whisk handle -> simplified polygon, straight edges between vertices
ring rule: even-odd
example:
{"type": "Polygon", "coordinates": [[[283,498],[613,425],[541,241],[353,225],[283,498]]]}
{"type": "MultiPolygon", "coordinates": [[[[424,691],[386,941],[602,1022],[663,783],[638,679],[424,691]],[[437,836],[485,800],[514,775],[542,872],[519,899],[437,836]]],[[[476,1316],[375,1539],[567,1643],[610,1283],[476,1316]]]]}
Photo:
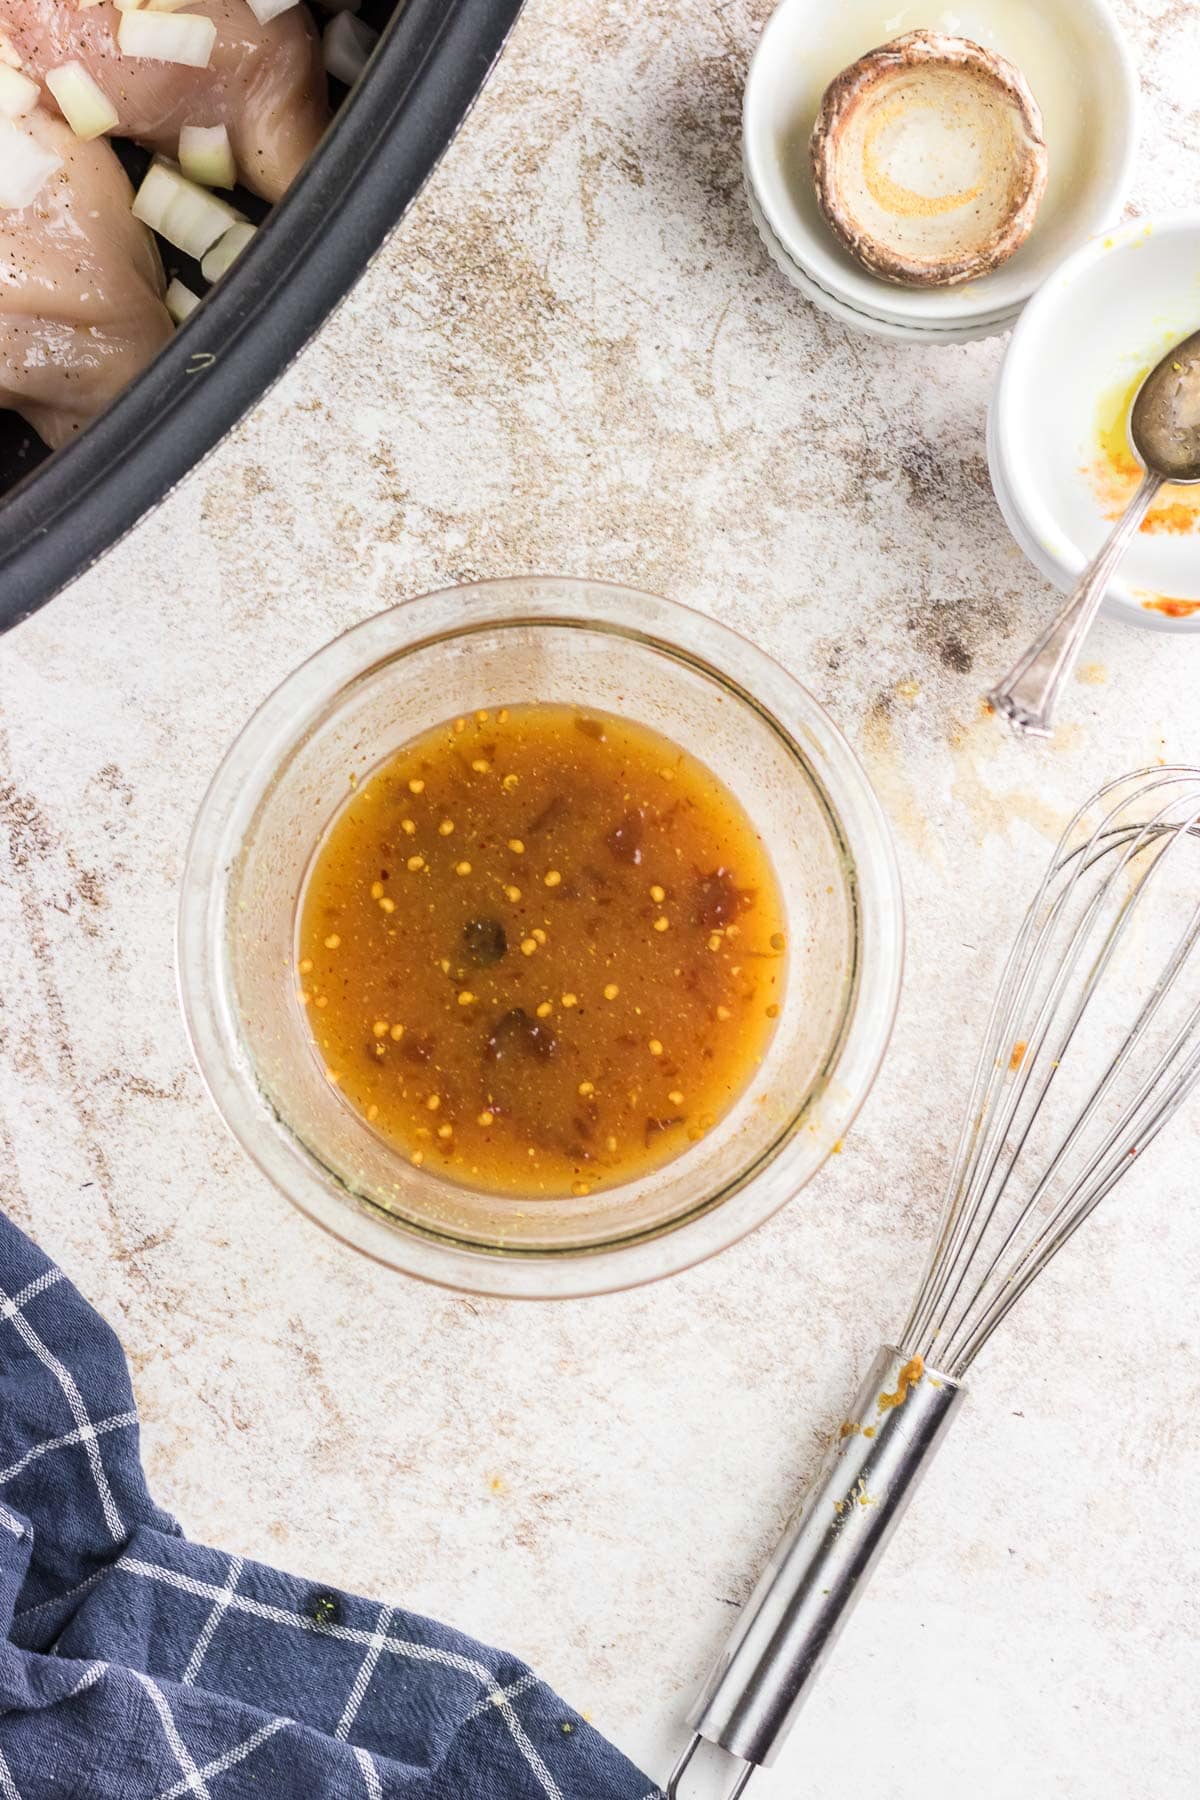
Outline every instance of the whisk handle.
{"type": "Polygon", "coordinates": [[[752,1764],[772,1763],[800,1708],[804,1695],[960,1404],[966,1391],[953,1379],[925,1369],[895,1347],[881,1348],[842,1428],[738,1619],[733,1633],[688,1719],[697,1734],[752,1764]]]}

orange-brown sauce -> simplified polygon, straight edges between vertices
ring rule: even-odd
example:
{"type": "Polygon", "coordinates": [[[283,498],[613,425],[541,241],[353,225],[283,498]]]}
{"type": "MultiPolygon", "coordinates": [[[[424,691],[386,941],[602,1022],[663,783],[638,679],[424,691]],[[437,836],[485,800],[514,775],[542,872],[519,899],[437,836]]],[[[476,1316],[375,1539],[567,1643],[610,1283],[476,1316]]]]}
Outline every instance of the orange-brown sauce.
{"type": "Polygon", "coordinates": [[[347,1103],[404,1156],[475,1188],[536,1198],[582,1193],[642,1174],[670,1160],[711,1129],[746,1087],[766,1051],[782,1001],[786,961],[783,906],[767,852],[740,804],[705,766],[647,727],[558,705],[515,705],[446,722],[404,747],[360,783],[318,846],[300,901],[296,952],[299,996],[323,1067],[347,1103]]]}

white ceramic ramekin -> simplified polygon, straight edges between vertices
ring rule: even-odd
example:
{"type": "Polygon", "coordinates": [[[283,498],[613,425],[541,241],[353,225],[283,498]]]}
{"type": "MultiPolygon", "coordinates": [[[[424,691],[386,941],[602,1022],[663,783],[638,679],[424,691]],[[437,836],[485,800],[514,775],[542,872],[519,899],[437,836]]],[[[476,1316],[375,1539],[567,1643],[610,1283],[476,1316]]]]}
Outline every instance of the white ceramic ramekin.
{"type": "Polygon", "coordinates": [[[1065,256],[1120,213],[1136,142],[1137,83],[1124,40],[1105,0],[965,0],[960,9],[895,7],[884,0],[844,0],[834,9],[815,0],[782,0],[764,29],[747,78],[743,116],[743,160],[757,221],[768,226],[784,260],[767,240],[773,259],[813,302],[858,328],[914,342],[961,341],[1007,329],[1028,298],[1065,256]],[[966,36],[1003,53],[1024,71],[1042,110],[1051,166],[1047,192],[1029,241],[992,275],[959,287],[920,289],[894,285],[869,274],[842,249],[819,214],[809,168],[808,140],[822,93],[833,76],[867,50],[917,26],[966,36]],[[926,335],[937,330],[957,333],[952,339],[926,335]]]}
{"type": "MultiPolygon", "coordinates": [[[[1024,310],[1002,363],[988,417],[988,454],[994,492],[1016,541],[1039,570],[1063,590],[1070,588],[1107,535],[1126,493],[1137,481],[1131,464],[1122,481],[1105,454],[1100,436],[1143,375],[1174,342],[1200,327],[1200,211],[1129,223],[1094,239],[1066,262],[1024,310]]],[[[1200,631],[1200,489],[1168,491],[1136,536],[1106,593],[1105,611],[1152,628],[1200,631]],[[1197,610],[1174,616],[1192,600],[1197,610]]]]}

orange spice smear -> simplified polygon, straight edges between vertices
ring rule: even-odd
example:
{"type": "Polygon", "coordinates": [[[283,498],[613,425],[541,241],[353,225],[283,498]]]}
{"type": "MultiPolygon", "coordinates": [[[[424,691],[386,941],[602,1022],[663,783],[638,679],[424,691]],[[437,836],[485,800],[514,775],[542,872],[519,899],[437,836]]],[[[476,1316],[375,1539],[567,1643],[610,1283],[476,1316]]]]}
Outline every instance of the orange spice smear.
{"type": "Polygon", "coordinates": [[[1170,618],[1183,618],[1193,616],[1200,613],[1200,599],[1190,599],[1174,597],[1164,595],[1148,594],[1140,600],[1144,610],[1158,612],[1170,618]]]}
{"type": "Polygon", "coordinates": [[[882,1392],[878,1399],[878,1409],[882,1412],[903,1405],[911,1388],[921,1381],[925,1367],[922,1355],[916,1354],[904,1364],[900,1370],[897,1378],[897,1388],[895,1392],[882,1392]]]}

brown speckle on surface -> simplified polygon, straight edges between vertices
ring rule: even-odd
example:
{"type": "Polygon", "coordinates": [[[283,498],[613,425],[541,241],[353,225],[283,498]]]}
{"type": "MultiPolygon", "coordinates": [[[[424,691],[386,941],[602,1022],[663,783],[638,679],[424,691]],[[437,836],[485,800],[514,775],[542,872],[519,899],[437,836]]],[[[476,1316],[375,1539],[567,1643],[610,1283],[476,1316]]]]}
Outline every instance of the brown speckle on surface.
{"type": "Polygon", "coordinates": [[[941,660],[947,668],[959,673],[967,673],[974,667],[974,656],[957,635],[951,633],[941,643],[939,653],[941,660]]]}

